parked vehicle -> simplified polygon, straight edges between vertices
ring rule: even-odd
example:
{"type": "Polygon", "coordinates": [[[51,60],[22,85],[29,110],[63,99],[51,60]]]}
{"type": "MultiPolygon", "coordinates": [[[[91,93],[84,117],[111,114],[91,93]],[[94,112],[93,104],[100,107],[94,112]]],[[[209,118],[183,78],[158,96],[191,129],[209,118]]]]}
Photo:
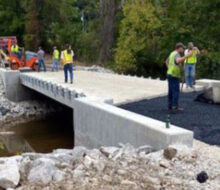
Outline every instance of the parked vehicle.
{"type": "Polygon", "coordinates": [[[5,36],[7,37],[0,37],[0,54],[2,59],[1,63],[2,62],[5,66],[7,62],[12,70],[17,70],[23,67],[28,67],[36,71],[38,70],[38,63],[37,54],[33,52],[27,51],[25,53],[24,48],[20,48],[20,52],[18,52],[22,55],[20,57],[16,55],[11,53],[11,48],[12,44],[17,43],[17,38],[14,36],[9,37],[5,36]]]}

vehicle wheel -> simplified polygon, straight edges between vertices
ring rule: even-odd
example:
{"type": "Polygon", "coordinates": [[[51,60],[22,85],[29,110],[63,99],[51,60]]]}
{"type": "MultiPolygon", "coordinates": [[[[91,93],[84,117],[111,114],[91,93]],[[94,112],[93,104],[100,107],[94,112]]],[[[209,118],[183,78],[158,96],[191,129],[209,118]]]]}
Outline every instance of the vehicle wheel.
{"type": "Polygon", "coordinates": [[[36,71],[38,71],[38,63],[35,62],[33,66],[33,70],[36,71]]]}
{"type": "Polygon", "coordinates": [[[17,63],[11,63],[11,70],[18,70],[19,68],[19,64],[17,63]]]}

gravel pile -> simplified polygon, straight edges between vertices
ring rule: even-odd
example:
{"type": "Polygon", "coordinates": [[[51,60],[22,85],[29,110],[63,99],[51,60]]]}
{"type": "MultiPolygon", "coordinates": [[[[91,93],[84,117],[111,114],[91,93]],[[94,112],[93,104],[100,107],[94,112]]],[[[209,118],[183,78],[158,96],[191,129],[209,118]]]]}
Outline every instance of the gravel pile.
{"type": "Polygon", "coordinates": [[[209,144],[216,145],[220,145],[220,105],[208,104],[194,101],[200,92],[197,93],[182,93],[180,97],[180,106],[184,108],[184,112],[174,113],[168,111],[167,106],[167,97],[161,97],[148,100],[144,100],[137,102],[131,103],[121,106],[124,109],[146,116],[166,122],[167,115],[171,115],[171,123],[180,127],[182,127],[193,131],[196,139],[203,141],[209,144]]]}
{"type": "Polygon", "coordinates": [[[118,147],[102,147],[98,149],[89,150],[84,147],[76,147],[72,150],[59,149],[50,154],[26,153],[22,155],[9,158],[0,158],[0,186],[3,188],[13,188],[19,190],[71,190],[75,189],[80,190],[86,189],[95,190],[103,189],[108,190],[112,189],[121,190],[131,189],[162,190],[220,190],[220,153],[218,149],[214,147],[211,149],[200,143],[198,143],[193,150],[186,147],[178,146],[156,152],[152,152],[151,147],[146,146],[135,149],[129,144],[118,147]],[[197,178],[202,171],[207,175],[204,183],[200,183],[197,178]],[[213,155],[214,151],[218,151],[217,154],[213,155]]]}
{"type": "Polygon", "coordinates": [[[94,65],[90,67],[80,66],[75,66],[74,69],[77,70],[89,71],[103,73],[107,73],[114,74],[114,72],[112,70],[104,68],[105,67],[101,67],[97,65],[94,65]]]}

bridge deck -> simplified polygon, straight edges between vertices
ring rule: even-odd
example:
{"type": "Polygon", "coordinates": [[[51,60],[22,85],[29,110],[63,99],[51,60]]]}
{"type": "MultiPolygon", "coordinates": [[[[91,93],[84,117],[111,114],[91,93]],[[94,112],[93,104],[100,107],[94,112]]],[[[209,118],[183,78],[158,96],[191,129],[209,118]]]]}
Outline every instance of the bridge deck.
{"type": "Polygon", "coordinates": [[[71,90],[75,90],[80,93],[84,93],[87,97],[96,98],[102,100],[109,99],[113,99],[115,104],[119,104],[123,103],[142,99],[160,95],[167,93],[167,84],[165,81],[146,79],[133,77],[125,76],[110,74],[85,71],[74,71],[74,84],[68,84],[64,83],[64,75],[62,71],[59,72],[54,72],[28,73],[24,74],[26,75],[32,76],[41,80],[45,80],[49,82],[54,82],[62,86],[71,90]]]}
{"type": "Polygon", "coordinates": [[[62,71],[59,72],[43,72],[39,73],[35,72],[31,73],[25,73],[25,74],[48,82],[52,82],[62,86],[71,90],[75,90],[79,93],[84,93],[87,97],[96,99],[100,100],[113,99],[114,104],[121,104],[135,101],[143,99],[155,97],[167,94],[167,82],[165,81],[155,80],[151,79],[141,78],[127,76],[112,74],[101,73],[88,71],[74,71],[74,84],[68,84],[64,83],[64,75],[62,71]]]}

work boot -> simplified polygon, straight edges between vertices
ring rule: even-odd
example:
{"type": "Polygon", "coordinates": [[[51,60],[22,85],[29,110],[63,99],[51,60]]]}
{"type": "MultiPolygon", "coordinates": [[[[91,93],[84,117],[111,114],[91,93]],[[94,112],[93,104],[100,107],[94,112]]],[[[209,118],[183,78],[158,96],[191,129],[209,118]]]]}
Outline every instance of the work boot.
{"type": "Polygon", "coordinates": [[[184,110],[184,108],[176,107],[172,107],[172,111],[179,112],[185,111],[184,110]]]}

